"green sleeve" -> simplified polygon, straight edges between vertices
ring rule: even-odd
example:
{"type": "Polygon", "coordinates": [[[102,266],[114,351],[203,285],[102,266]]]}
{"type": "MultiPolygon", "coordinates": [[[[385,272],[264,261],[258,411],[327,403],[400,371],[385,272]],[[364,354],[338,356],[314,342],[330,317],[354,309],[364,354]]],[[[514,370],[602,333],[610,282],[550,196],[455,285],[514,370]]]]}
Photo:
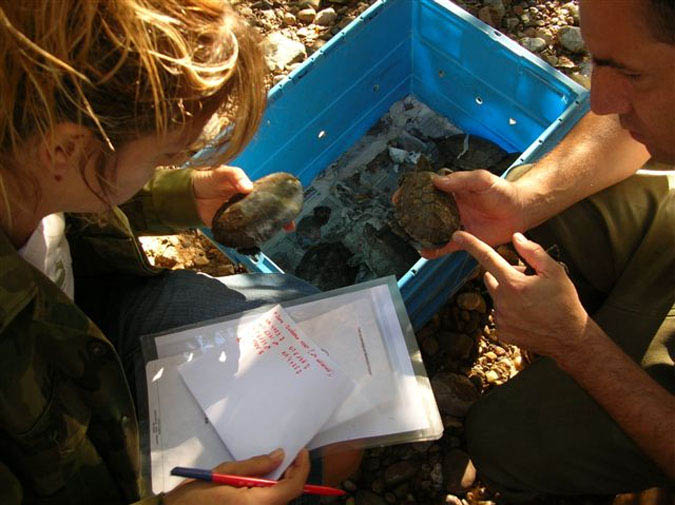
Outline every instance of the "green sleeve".
{"type": "Polygon", "coordinates": [[[196,202],[192,186],[192,169],[158,169],[152,179],[131,199],[120,206],[128,218],[132,229],[136,235],[150,235],[173,234],[185,229],[203,226],[198,214],[196,202]]]}

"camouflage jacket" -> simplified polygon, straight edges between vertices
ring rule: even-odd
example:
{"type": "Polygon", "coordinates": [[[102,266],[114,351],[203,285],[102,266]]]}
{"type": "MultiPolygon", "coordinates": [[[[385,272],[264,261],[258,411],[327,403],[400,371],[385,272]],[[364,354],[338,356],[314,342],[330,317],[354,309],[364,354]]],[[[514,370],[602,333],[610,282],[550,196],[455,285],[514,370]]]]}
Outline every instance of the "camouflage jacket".
{"type": "MultiPolygon", "coordinates": [[[[6,505],[39,503],[59,505],[126,504],[140,500],[143,505],[159,504],[162,497],[148,496],[139,476],[139,446],[138,425],[132,400],[118,355],[104,335],[52,282],[22,259],[4,233],[0,234],[0,503],[6,505]]],[[[161,170],[132,200],[114,211],[114,218],[103,228],[80,216],[68,215],[68,237],[76,276],[115,271],[151,275],[159,271],[148,263],[135,237],[141,234],[168,233],[199,224],[188,170],[161,170]]]]}

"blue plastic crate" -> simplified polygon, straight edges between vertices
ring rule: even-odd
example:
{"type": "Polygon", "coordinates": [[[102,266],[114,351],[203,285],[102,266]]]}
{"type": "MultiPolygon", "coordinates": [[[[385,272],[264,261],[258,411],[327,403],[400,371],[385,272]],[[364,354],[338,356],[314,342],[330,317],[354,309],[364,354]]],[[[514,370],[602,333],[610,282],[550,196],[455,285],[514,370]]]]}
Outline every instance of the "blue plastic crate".
{"type": "MultiPolygon", "coordinates": [[[[270,91],[268,107],[260,130],[250,145],[233,163],[244,168],[252,180],[276,171],[293,172],[307,187],[315,176],[347,150],[384,115],[392,104],[408,95],[413,95],[466,132],[488,138],[510,152],[524,152],[516,164],[533,161],[553,147],[588,110],[589,97],[586,90],[497,31],[447,0],[379,0],[270,91]]],[[[413,326],[418,330],[465,281],[476,264],[464,252],[434,260],[420,259],[398,283],[413,326]]],[[[230,257],[254,272],[275,273],[282,271],[264,252],[254,259],[219,246],[230,257]]]]}

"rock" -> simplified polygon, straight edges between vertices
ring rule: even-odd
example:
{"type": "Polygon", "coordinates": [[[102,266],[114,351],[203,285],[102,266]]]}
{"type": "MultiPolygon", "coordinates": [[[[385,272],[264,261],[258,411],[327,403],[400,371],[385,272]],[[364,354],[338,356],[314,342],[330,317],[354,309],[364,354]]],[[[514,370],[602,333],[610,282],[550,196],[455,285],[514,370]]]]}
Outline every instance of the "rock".
{"type": "Polygon", "coordinates": [[[431,384],[439,407],[442,413],[458,417],[464,417],[468,411],[470,406],[478,399],[479,393],[476,389],[473,384],[466,376],[447,372],[441,372],[432,378],[431,384]]]}
{"type": "Polygon", "coordinates": [[[488,383],[493,384],[497,382],[499,380],[499,376],[497,372],[493,370],[488,370],[485,375],[486,379],[488,383]]]}
{"type": "Polygon", "coordinates": [[[559,41],[562,47],[573,53],[583,53],[585,50],[585,45],[581,35],[581,31],[580,28],[573,26],[568,26],[560,29],[558,33],[559,41]]]}
{"type": "Polygon", "coordinates": [[[443,471],[441,463],[437,461],[434,465],[429,475],[433,484],[436,489],[440,489],[442,487],[443,479],[443,471]]]}
{"type": "Polygon", "coordinates": [[[352,481],[350,480],[346,480],[342,483],[342,487],[348,492],[352,493],[356,491],[358,489],[356,484],[352,481]]]}
{"type": "Polygon", "coordinates": [[[493,19],[491,14],[490,7],[486,6],[478,10],[478,18],[485,23],[495,28],[499,26],[493,19]]]}
{"type": "Polygon", "coordinates": [[[464,505],[461,499],[456,496],[452,494],[447,494],[449,495],[446,495],[444,500],[446,504],[453,505],[464,505]]]}
{"type": "Polygon", "coordinates": [[[516,17],[510,17],[505,19],[504,23],[506,28],[509,32],[513,32],[519,25],[520,23],[520,19],[516,17]]]}
{"type": "Polygon", "coordinates": [[[314,23],[323,26],[331,26],[335,22],[337,18],[337,14],[333,8],[328,8],[318,12],[314,20],[314,23]]]}
{"type": "Polygon", "coordinates": [[[320,6],[321,0],[301,0],[303,1],[299,2],[299,6],[301,9],[304,8],[312,8],[316,10],[318,10],[320,6]]]}
{"type": "Polygon", "coordinates": [[[394,504],[396,503],[397,499],[395,494],[390,492],[386,492],[384,497],[386,502],[393,505],[394,504]]]}
{"type": "Polygon", "coordinates": [[[301,43],[284,36],[278,32],[273,32],[268,35],[263,44],[266,64],[271,71],[277,71],[282,70],[288,65],[294,62],[303,60],[307,57],[305,46],[301,43]]]}
{"type": "Polygon", "coordinates": [[[468,490],[474,483],[476,476],[476,470],[470,462],[468,454],[459,449],[453,449],[447,452],[443,460],[443,476],[445,484],[445,488],[448,493],[459,494],[468,490]]]}
{"type": "Polygon", "coordinates": [[[591,85],[591,80],[589,77],[577,72],[573,72],[570,76],[573,80],[579,84],[587,89],[590,89],[591,85]]]}
{"type": "Polygon", "coordinates": [[[475,310],[485,314],[486,310],[486,305],[485,301],[482,296],[478,293],[474,292],[465,292],[467,293],[462,293],[457,296],[457,304],[461,309],[468,310],[475,310]]]}
{"type": "Polygon", "coordinates": [[[474,339],[467,334],[447,331],[442,331],[437,335],[441,348],[448,353],[449,357],[455,360],[463,360],[468,359],[474,346],[474,339]]]}
{"type": "Polygon", "coordinates": [[[438,352],[439,348],[439,343],[435,338],[430,336],[423,341],[421,345],[422,349],[426,355],[430,356],[434,356],[438,352]]]}
{"type": "Polygon", "coordinates": [[[578,25],[580,20],[579,8],[578,4],[577,4],[573,2],[570,2],[562,6],[564,10],[565,8],[568,12],[569,16],[571,16],[573,20],[574,24],[578,25]]]}
{"type": "Polygon", "coordinates": [[[563,55],[557,58],[557,62],[555,66],[558,68],[568,69],[572,69],[576,67],[576,65],[571,59],[566,56],[563,55]]]}
{"type": "Polygon", "coordinates": [[[316,11],[312,8],[306,8],[301,10],[297,13],[297,18],[302,21],[306,23],[313,23],[316,16],[316,11]]]}
{"type": "Polygon", "coordinates": [[[378,478],[372,481],[371,486],[372,491],[378,494],[379,494],[383,493],[385,488],[383,480],[378,478]]]}
{"type": "Polygon", "coordinates": [[[499,27],[505,14],[506,10],[502,0],[484,0],[484,4],[489,10],[491,18],[494,23],[492,26],[499,27]]]}
{"type": "Polygon", "coordinates": [[[283,20],[285,24],[291,26],[296,24],[297,22],[297,18],[293,14],[289,12],[285,12],[283,16],[283,20]]]}
{"type": "Polygon", "coordinates": [[[386,468],[384,475],[384,483],[387,488],[393,487],[406,481],[415,476],[417,469],[413,464],[407,461],[400,461],[402,462],[395,463],[386,468]]]}
{"type": "Polygon", "coordinates": [[[517,265],[519,262],[519,258],[517,254],[511,246],[507,245],[501,245],[496,248],[496,252],[498,252],[509,264],[513,265],[517,265]]]}
{"type": "Polygon", "coordinates": [[[526,37],[520,40],[520,44],[524,47],[530,52],[537,53],[541,51],[547,47],[546,41],[538,37],[526,37]]]}
{"type": "Polygon", "coordinates": [[[366,490],[359,490],[355,497],[355,505],[386,505],[387,502],[380,496],[373,492],[366,490]]]}

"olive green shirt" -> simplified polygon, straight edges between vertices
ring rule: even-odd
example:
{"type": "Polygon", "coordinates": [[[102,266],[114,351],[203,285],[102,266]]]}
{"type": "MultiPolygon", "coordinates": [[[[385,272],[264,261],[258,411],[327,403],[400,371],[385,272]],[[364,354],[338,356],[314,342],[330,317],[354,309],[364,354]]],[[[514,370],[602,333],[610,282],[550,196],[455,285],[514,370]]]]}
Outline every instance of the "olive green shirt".
{"type": "MultiPolygon", "coordinates": [[[[0,503],[6,505],[39,503],[56,505],[125,504],[136,502],[146,505],[161,503],[161,496],[149,496],[140,477],[138,424],[130,391],[117,353],[105,336],[69,298],[39,271],[21,258],[5,234],[0,232],[0,503]]],[[[114,211],[105,226],[94,224],[90,217],[69,215],[67,233],[72,255],[75,277],[117,272],[152,275],[160,271],[149,264],[136,239],[137,235],[174,233],[179,229],[200,225],[189,170],[158,170],[154,178],[130,201],[114,211]]]]}

